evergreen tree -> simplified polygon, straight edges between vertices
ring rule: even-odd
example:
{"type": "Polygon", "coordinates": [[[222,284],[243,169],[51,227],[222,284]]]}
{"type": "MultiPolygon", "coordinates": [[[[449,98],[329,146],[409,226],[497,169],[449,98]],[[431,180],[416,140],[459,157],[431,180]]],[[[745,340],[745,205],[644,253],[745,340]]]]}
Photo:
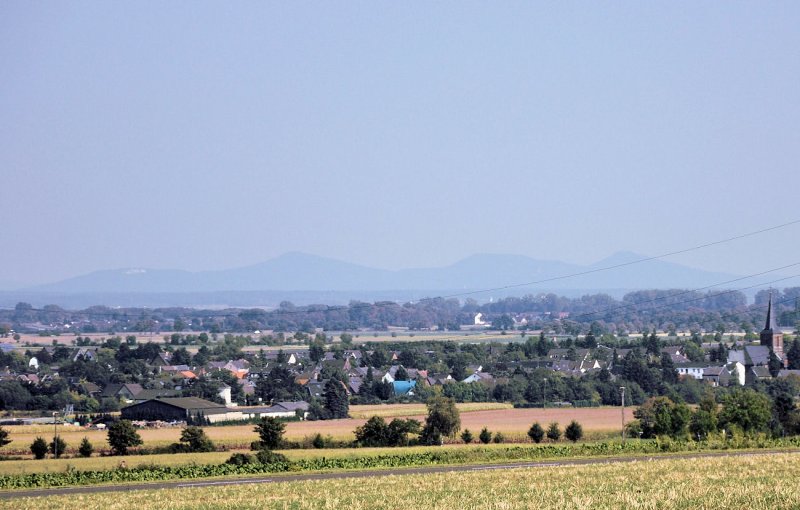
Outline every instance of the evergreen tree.
{"type": "Polygon", "coordinates": [[[349,413],[349,402],[345,387],[340,381],[330,379],[325,386],[323,396],[325,409],[329,412],[332,419],[347,418],[349,413]]]}
{"type": "Polygon", "coordinates": [[[572,420],[569,425],[565,429],[564,434],[567,439],[573,442],[577,442],[579,440],[583,437],[583,430],[581,425],[576,420],[572,420]]]}
{"type": "Polygon", "coordinates": [[[470,444],[474,439],[473,435],[469,429],[465,429],[462,433],[461,435],[461,439],[463,440],[465,444],[470,444]]]}
{"type": "Polygon", "coordinates": [[[258,446],[262,449],[275,449],[279,447],[282,441],[285,428],[285,424],[273,417],[262,417],[262,418],[255,427],[254,430],[259,436],[258,446]]]}
{"type": "Polygon", "coordinates": [[[792,370],[796,370],[800,369],[800,338],[796,338],[793,342],[791,347],[787,353],[788,368],[792,370]]]}
{"type": "Polygon", "coordinates": [[[4,429],[0,426],[0,447],[5,446],[5,445],[10,443],[12,441],[7,437],[9,436],[9,432],[4,429]]]}
{"type": "Polygon", "coordinates": [[[492,437],[492,433],[489,431],[487,427],[484,427],[481,431],[479,435],[479,439],[483,444],[487,444],[491,441],[492,437]]]}
{"type": "Polygon", "coordinates": [[[78,452],[81,457],[89,458],[95,450],[93,446],[85,435],[79,446],[78,452]]]}
{"type": "Polygon", "coordinates": [[[552,422],[549,426],[546,433],[547,437],[552,441],[555,442],[559,440],[561,436],[561,430],[557,422],[552,422]]]}
{"type": "Polygon", "coordinates": [[[678,381],[678,373],[672,360],[671,356],[667,353],[662,353],[661,358],[661,364],[662,380],[667,383],[672,384],[676,384],[678,381]]]}
{"type": "Polygon", "coordinates": [[[535,443],[540,443],[544,437],[545,432],[541,425],[536,421],[530,428],[527,434],[531,439],[535,443]]]}
{"type": "Polygon", "coordinates": [[[53,440],[49,444],[48,448],[51,454],[56,458],[60,458],[65,453],[67,445],[66,441],[60,436],[55,436],[53,440]]]}
{"type": "Polygon", "coordinates": [[[780,371],[784,367],[781,361],[774,352],[775,351],[770,350],[769,358],[768,367],[770,374],[773,378],[777,377],[780,371]]]}
{"type": "Polygon", "coordinates": [[[37,437],[31,445],[30,449],[36,459],[43,459],[46,455],[48,450],[48,446],[46,440],[41,437],[37,437]]]}
{"type": "Polygon", "coordinates": [[[408,381],[409,377],[407,372],[404,367],[400,365],[395,373],[395,380],[400,381],[408,381]]]}

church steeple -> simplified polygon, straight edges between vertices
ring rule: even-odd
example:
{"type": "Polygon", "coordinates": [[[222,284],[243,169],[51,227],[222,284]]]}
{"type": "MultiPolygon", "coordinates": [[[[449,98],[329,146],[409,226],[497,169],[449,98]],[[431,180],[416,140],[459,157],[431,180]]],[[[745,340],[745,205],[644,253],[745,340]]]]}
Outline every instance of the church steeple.
{"type": "Polygon", "coordinates": [[[766,318],[765,330],[770,330],[774,331],[779,330],[772,307],[772,294],[770,293],[768,305],[767,317],[766,318]]]}
{"type": "Polygon", "coordinates": [[[772,294],[770,292],[765,327],[760,334],[760,341],[761,345],[769,346],[772,351],[782,360],[784,359],[783,348],[783,334],[777,323],[775,310],[773,310],[772,294]]]}

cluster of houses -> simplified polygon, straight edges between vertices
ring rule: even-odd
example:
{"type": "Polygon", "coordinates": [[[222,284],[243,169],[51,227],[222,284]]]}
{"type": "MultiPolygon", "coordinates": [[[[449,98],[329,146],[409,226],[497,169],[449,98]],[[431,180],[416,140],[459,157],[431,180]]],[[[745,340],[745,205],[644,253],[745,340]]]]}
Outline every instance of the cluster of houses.
{"type": "MultiPolygon", "coordinates": [[[[309,350],[261,353],[256,367],[246,359],[211,361],[200,367],[173,363],[172,353],[162,352],[146,363],[152,371],[155,383],[147,389],[136,383],[99,385],[83,380],[68,380],[72,391],[98,399],[115,399],[128,405],[122,409],[123,417],[138,420],[182,421],[202,416],[208,422],[241,420],[266,416],[284,417],[305,416],[308,410],[308,402],[260,402],[254,395],[259,379],[268,377],[276,366],[284,367],[304,390],[307,400],[322,398],[327,381],[324,376],[334,372],[344,374],[346,381],[343,385],[349,397],[362,394],[369,377],[390,387],[394,396],[413,396],[420,386],[440,386],[456,382],[493,386],[506,380],[512,372],[546,369],[570,377],[582,377],[605,369],[613,370],[615,360],[622,360],[630,350],[600,346],[593,349],[550,349],[546,356],[536,359],[503,363],[490,373],[480,365],[469,365],[457,382],[450,373],[435,373],[399,364],[400,352],[389,352],[388,367],[370,367],[366,362],[372,353],[357,349],[324,353],[319,361],[313,362],[309,350]],[[222,371],[229,373],[225,380],[235,382],[253,406],[237,406],[232,399],[233,388],[225,384],[219,384],[217,395],[223,404],[183,395],[181,389],[192,381],[222,371]]],[[[701,380],[715,386],[747,385],[759,380],[774,377],[800,376],[800,370],[786,370],[786,358],[783,348],[783,334],[776,324],[770,303],[765,327],[758,345],[745,345],[727,352],[727,358],[720,361],[691,362],[682,346],[668,346],[661,350],[671,358],[679,377],[701,380]],[[775,354],[782,365],[777,374],[769,368],[771,353],[775,354]]],[[[28,372],[16,374],[0,367],[0,380],[14,379],[26,384],[39,386],[58,376],[58,367],[51,366],[40,372],[39,360],[34,356],[28,360],[28,372]]],[[[97,361],[97,347],[83,347],[73,350],[72,360],[97,361]]]]}

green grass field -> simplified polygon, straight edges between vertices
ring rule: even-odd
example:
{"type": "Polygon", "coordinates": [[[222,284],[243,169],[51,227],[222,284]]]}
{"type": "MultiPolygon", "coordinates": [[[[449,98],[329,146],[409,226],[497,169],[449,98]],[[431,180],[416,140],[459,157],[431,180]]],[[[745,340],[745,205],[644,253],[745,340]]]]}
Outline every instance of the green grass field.
{"type": "Polygon", "coordinates": [[[112,494],[57,496],[0,501],[0,509],[38,508],[43,509],[80,508],[84,510],[149,509],[343,509],[351,510],[413,508],[440,510],[479,508],[491,510],[538,509],[661,509],[731,508],[755,510],[800,508],[800,473],[796,468],[799,454],[776,454],[767,456],[676,459],[576,466],[486,470],[428,475],[383,476],[377,478],[295,482],[264,485],[173,489],[169,491],[138,491],[112,494]]]}

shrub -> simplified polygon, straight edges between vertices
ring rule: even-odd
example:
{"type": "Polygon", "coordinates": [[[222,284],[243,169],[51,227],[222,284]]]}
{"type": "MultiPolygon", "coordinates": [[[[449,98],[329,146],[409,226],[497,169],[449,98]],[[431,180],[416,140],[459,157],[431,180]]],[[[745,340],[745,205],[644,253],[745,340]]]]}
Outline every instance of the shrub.
{"type": "Polygon", "coordinates": [[[41,437],[37,437],[31,445],[30,449],[36,459],[44,459],[47,453],[48,449],[48,445],[45,439],[41,437]]]}
{"type": "Polygon", "coordinates": [[[234,453],[225,463],[231,465],[240,466],[254,463],[256,461],[252,455],[241,453],[234,453]]]}
{"type": "Polygon", "coordinates": [[[9,432],[4,429],[0,425],[0,447],[5,446],[5,445],[10,443],[11,441],[12,440],[8,439],[9,432]]]}
{"type": "Polygon", "coordinates": [[[479,439],[483,444],[487,444],[491,441],[492,437],[492,433],[489,431],[487,427],[484,427],[481,431],[479,435],[479,439]]]}
{"type": "Polygon", "coordinates": [[[81,442],[79,447],[78,452],[81,457],[90,457],[94,451],[94,447],[89,441],[87,437],[84,437],[81,442]]]}
{"type": "Polygon", "coordinates": [[[561,436],[561,431],[559,426],[557,422],[551,422],[546,433],[547,438],[554,442],[558,441],[561,436]]]}
{"type": "Polygon", "coordinates": [[[288,458],[282,454],[276,453],[270,450],[260,450],[256,455],[256,459],[259,463],[267,465],[278,464],[283,463],[288,464],[288,458]]]}
{"type": "Polygon", "coordinates": [[[536,421],[530,428],[527,434],[531,439],[535,443],[540,443],[544,437],[545,432],[541,425],[536,421]]]}
{"type": "Polygon", "coordinates": [[[66,452],[67,442],[57,435],[52,442],[48,446],[49,452],[55,456],[53,457],[59,458],[66,452]]]}
{"type": "Polygon", "coordinates": [[[321,449],[325,447],[325,441],[321,434],[317,433],[312,441],[312,446],[317,449],[321,449]]]}
{"type": "Polygon", "coordinates": [[[214,444],[201,427],[195,426],[188,426],[181,431],[180,442],[170,445],[170,452],[175,453],[211,452],[215,450],[214,444]]]}
{"type": "Polygon", "coordinates": [[[498,444],[503,443],[505,439],[502,433],[500,432],[496,432],[493,439],[493,442],[498,444]]]}
{"type": "Polygon", "coordinates": [[[583,430],[581,425],[576,420],[572,420],[566,428],[564,432],[565,437],[572,442],[576,442],[583,437],[583,430]]]}
{"type": "Polygon", "coordinates": [[[461,435],[461,439],[463,440],[465,444],[470,444],[474,439],[473,435],[469,429],[465,429],[462,433],[461,435]]]}

